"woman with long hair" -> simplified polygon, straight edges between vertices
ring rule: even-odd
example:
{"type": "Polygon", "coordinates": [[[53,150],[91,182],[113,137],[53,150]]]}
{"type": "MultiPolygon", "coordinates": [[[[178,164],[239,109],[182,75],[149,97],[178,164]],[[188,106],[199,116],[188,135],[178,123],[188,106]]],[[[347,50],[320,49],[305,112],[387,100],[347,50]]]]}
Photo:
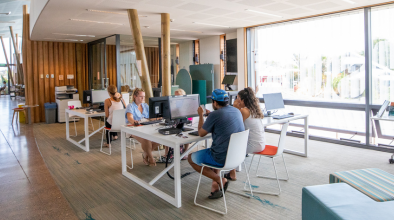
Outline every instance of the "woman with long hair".
{"type": "MultiPolygon", "coordinates": [[[[149,120],[149,106],[145,102],[145,91],[139,88],[135,88],[133,92],[132,99],[133,97],[133,102],[128,105],[126,109],[126,119],[128,123],[132,124],[136,124],[144,118],[149,120]]],[[[139,137],[133,136],[141,145],[143,152],[142,156],[143,158],[143,164],[151,166],[157,166],[154,157],[153,159],[152,151],[158,148],[159,144],[139,137]]]]}
{"type": "MultiPolygon", "coordinates": [[[[106,127],[111,129],[112,125],[113,113],[114,110],[123,109],[125,108],[125,103],[123,99],[122,101],[122,98],[121,94],[117,92],[117,88],[113,85],[110,85],[107,89],[110,98],[106,99],[104,102],[105,115],[107,119],[106,122],[106,127]]],[[[113,139],[118,139],[117,133],[115,132],[110,132],[109,139],[108,138],[108,132],[106,135],[107,139],[107,143],[104,145],[109,148],[109,141],[113,139]]]]}
{"type": "MultiPolygon", "coordinates": [[[[265,148],[265,140],[264,127],[262,121],[264,116],[262,112],[259,104],[259,100],[256,96],[252,88],[248,87],[238,92],[237,98],[234,102],[233,106],[237,108],[241,111],[243,118],[245,129],[249,129],[249,135],[247,149],[247,153],[262,152],[265,148]]],[[[236,180],[236,173],[234,169],[224,176],[230,180],[236,180]]]]}

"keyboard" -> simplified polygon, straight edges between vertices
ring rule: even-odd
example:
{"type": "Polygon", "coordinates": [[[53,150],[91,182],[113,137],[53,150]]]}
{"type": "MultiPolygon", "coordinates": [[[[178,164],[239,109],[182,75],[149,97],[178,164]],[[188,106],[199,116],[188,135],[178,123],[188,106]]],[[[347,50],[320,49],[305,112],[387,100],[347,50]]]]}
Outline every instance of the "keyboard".
{"type": "Polygon", "coordinates": [[[192,132],[187,133],[194,136],[199,136],[199,135],[198,131],[194,131],[192,132]]]}
{"type": "Polygon", "coordinates": [[[290,115],[286,114],[288,115],[278,115],[272,116],[274,120],[275,119],[281,119],[293,117],[295,115],[290,115]]]}
{"type": "Polygon", "coordinates": [[[143,125],[147,125],[154,124],[162,122],[162,120],[156,120],[152,121],[142,122],[139,124],[143,125]]]}
{"type": "Polygon", "coordinates": [[[167,135],[177,134],[182,133],[182,130],[177,128],[167,128],[165,129],[159,129],[158,131],[160,134],[167,135]]]}

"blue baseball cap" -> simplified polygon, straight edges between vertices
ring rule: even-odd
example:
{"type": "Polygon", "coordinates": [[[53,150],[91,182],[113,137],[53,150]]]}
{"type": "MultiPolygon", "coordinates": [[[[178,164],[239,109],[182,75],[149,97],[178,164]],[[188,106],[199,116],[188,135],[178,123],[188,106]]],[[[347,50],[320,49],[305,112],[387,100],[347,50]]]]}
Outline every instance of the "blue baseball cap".
{"type": "Polygon", "coordinates": [[[212,100],[218,101],[228,101],[228,97],[229,99],[227,92],[221,89],[215,89],[212,93],[212,100]],[[227,100],[226,99],[227,97],[227,100]]]}

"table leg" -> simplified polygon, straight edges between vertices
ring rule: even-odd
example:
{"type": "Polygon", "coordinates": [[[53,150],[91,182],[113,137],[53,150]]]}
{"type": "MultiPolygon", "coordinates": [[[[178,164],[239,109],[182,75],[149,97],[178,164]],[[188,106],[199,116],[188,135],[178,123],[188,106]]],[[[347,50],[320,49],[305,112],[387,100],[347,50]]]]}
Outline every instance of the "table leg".
{"type": "Polygon", "coordinates": [[[175,196],[175,206],[178,208],[180,208],[182,203],[181,202],[181,187],[180,162],[180,146],[178,143],[174,148],[174,178],[175,196]]]}
{"type": "Polygon", "coordinates": [[[122,173],[125,172],[127,172],[126,164],[127,160],[126,161],[127,156],[126,149],[126,133],[122,131],[121,132],[121,153],[122,169],[122,173]]]}
{"type": "Polygon", "coordinates": [[[65,116],[66,126],[66,138],[69,139],[70,138],[69,129],[69,113],[67,112],[65,112],[65,116]]]}
{"type": "Polygon", "coordinates": [[[28,124],[32,124],[31,119],[31,108],[29,107],[27,108],[28,118],[28,124]]]}
{"type": "Polygon", "coordinates": [[[85,115],[84,119],[85,133],[85,147],[86,152],[89,152],[89,126],[88,128],[89,124],[89,117],[86,117],[85,115]]]}
{"type": "Polygon", "coordinates": [[[309,134],[309,130],[308,117],[310,116],[308,116],[304,118],[304,147],[305,157],[307,157],[308,153],[307,155],[308,146],[309,134]]]}

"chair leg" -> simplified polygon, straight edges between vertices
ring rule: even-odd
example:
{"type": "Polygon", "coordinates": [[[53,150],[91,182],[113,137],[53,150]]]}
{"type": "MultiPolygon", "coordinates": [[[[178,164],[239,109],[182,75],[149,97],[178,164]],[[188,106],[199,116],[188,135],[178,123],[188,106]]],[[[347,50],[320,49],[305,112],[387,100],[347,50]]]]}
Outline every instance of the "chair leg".
{"type": "MultiPolygon", "coordinates": [[[[131,167],[127,165],[126,166],[127,168],[132,169],[133,169],[133,159],[131,145],[130,143],[130,151],[131,163],[131,167]]],[[[131,139],[130,140],[131,142],[131,139]]]]}
{"type": "Polygon", "coordinates": [[[14,110],[13,114],[12,123],[11,124],[13,125],[15,114],[16,112],[14,110]]]}
{"type": "MultiPolygon", "coordinates": [[[[272,178],[277,180],[277,181],[279,192],[277,193],[263,191],[259,191],[253,190],[254,193],[259,193],[263,194],[274,195],[279,196],[281,192],[280,184],[279,179],[277,173],[276,166],[274,161],[274,157],[271,157],[274,168],[275,174],[275,178],[272,178]]],[[[258,176],[259,177],[263,178],[267,178],[268,177],[258,176]]],[[[244,191],[248,191],[246,190],[244,189],[244,191]]]]}
{"type": "MultiPolygon", "coordinates": [[[[282,153],[282,158],[284,162],[285,170],[286,170],[287,178],[280,178],[269,176],[259,175],[255,175],[260,178],[274,179],[274,180],[278,179],[283,181],[287,181],[289,178],[287,169],[284,159],[283,155],[282,153]]],[[[274,157],[271,158],[274,160],[274,157]]]]}
{"type": "Polygon", "coordinates": [[[108,136],[107,138],[109,139],[107,139],[109,143],[109,153],[103,151],[102,147],[103,143],[103,137],[106,129],[104,128],[103,130],[102,139],[100,152],[105,153],[103,154],[111,155],[111,144],[110,137],[110,133],[108,130],[108,136]]]}
{"type": "MultiPolygon", "coordinates": [[[[197,188],[194,200],[194,204],[203,208],[219,213],[225,215],[223,214],[227,214],[227,209],[225,197],[224,192],[223,195],[225,207],[225,212],[222,212],[205,206],[198,204],[196,201],[199,189],[200,184],[203,171],[203,170],[205,166],[202,166],[199,179],[197,188]]],[[[221,180],[221,188],[223,189],[222,177],[221,180]]],[[[221,172],[222,172],[221,170],[219,174],[220,176],[221,178],[221,172]]]]}
{"type": "Polygon", "coordinates": [[[74,117],[74,124],[75,132],[75,136],[72,137],[75,137],[77,136],[77,134],[76,121],[74,117]]]}
{"type": "Polygon", "coordinates": [[[94,125],[92,119],[92,117],[90,117],[92,128],[94,133],[95,129],[94,131],[94,125]]]}
{"type": "Polygon", "coordinates": [[[260,155],[258,163],[256,170],[256,171],[255,175],[258,176],[257,172],[258,173],[259,166],[261,159],[261,155],[260,155]]]}

